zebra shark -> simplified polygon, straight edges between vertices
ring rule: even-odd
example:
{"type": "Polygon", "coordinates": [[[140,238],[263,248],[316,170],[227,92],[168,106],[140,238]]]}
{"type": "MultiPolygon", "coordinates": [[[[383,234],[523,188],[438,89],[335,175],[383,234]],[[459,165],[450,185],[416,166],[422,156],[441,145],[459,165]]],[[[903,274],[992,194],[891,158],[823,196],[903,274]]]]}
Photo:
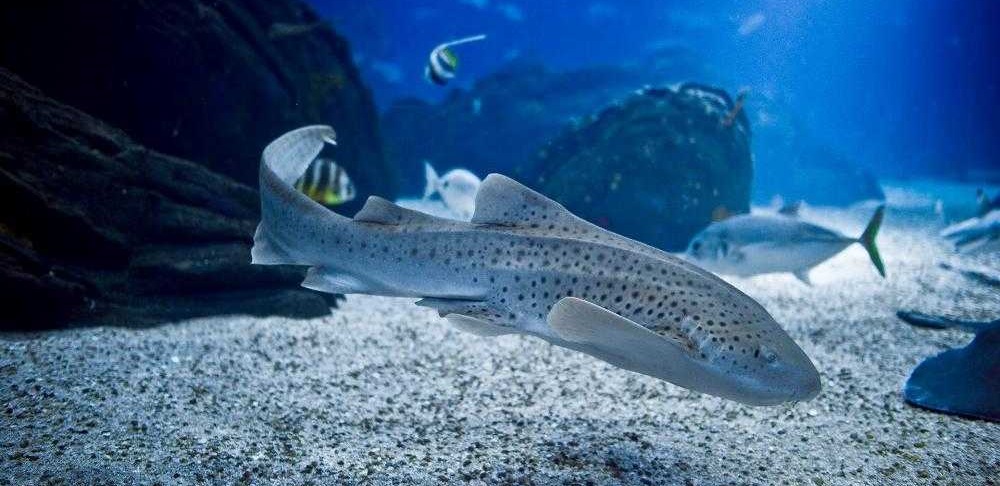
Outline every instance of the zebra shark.
{"type": "Polygon", "coordinates": [[[416,304],[434,309],[459,329],[482,336],[525,334],[595,357],[620,368],[644,374],[693,390],[752,405],[770,405],[810,399],[820,392],[820,376],[810,360],[759,303],[712,274],[664,252],[597,227],[573,215],[561,205],[503,175],[490,174],[479,189],[471,222],[443,219],[401,207],[373,195],[352,219],[330,211],[292,188],[295,181],[327,143],[336,143],[335,132],[328,126],[309,126],[285,134],[264,148],[260,170],[261,221],[254,236],[252,263],[309,266],[303,286],[325,292],[420,298],[416,304]]]}

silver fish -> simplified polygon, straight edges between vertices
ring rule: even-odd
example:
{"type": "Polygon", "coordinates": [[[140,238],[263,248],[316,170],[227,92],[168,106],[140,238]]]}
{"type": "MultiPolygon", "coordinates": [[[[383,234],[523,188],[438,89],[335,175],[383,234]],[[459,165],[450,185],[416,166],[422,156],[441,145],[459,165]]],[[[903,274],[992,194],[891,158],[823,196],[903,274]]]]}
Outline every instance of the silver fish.
{"type": "Polygon", "coordinates": [[[861,236],[857,238],[848,237],[837,232],[784,215],[738,215],[712,224],[692,238],[685,255],[688,260],[716,273],[746,277],[760,274],[790,272],[805,284],[810,284],[808,273],[814,267],[834,256],[852,244],[859,243],[864,247],[880,275],[885,276],[884,265],[874,241],[884,216],[884,206],[879,206],[861,236]]]}
{"type": "Polygon", "coordinates": [[[423,198],[427,199],[438,193],[446,206],[462,220],[469,220],[473,215],[476,195],[482,182],[476,175],[465,169],[452,169],[443,176],[439,176],[431,164],[425,160],[425,172],[426,184],[423,198]]]}
{"type": "Polygon", "coordinates": [[[951,241],[955,246],[956,251],[964,253],[992,253],[1000,251],[1000,209],[994,209],[980,217],[976,217],[951,225],[940,232],[941,236],[951,241]]]}
{"type": "Polygon", "coordinates": [[[526,334],[683,387],[753,405],[769,405],[809,399],[820,391],[820,378],[809,358],[758,303],[717,277],[671,255],[607,231],[579,219],[557,203],[500,174],[489,174],[479,190],[472,222],[443,219],[399,207],[389,201],[372,196],[353,219],[333,213],[290,187],[327,141],[335,140],[332,128],[313,125],[287,133],[265,148],[260,169],[262,219],[255,236],[251,260],[256,264],[286,264],[310,266],[303,286],[321,291],[421,298],[416,304],[433,308],[459,329],[484,336],[526,334]]]}
{"type": "Polygon", "coordinates": [[[481,34],[444,43],[437,46],[430,53],[427,66],[425,68],[425,77],[428,81],[441,86],[446,85],[449,81],[455,77],[455,73],[458,65],[458,58],[451,50],[452,47],[466,43],[484,40],[486,36],[481,34]]]}

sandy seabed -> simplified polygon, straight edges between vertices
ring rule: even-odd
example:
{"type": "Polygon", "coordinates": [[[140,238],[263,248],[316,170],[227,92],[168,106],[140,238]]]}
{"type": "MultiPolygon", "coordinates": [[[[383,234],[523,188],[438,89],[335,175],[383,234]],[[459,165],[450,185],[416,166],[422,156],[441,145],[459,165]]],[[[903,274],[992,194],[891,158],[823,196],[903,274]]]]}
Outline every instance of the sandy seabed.
{"type": "MultiPolygon", "coordinates": [[[[482,338],[456,331],[434,313],[405,300],[352,295],[329,317],[306,321],[235,316],[193,320],[147,329],[95,327],[32,335],[0,335],[0,484],[496,484],[946,484],[1000,484],[1000,425],[932,413],[904,404],[900,391],[911,369],[924,358],[972,339],[962,332],[915,329],[894,318],[900,308],[974,319],[992,319],[1000,315],[1000,292],[938,267],[941,262],[1000,274],[1000,256],[956,256],[934,235],[933,215],[891,208],[879,240],[890,276],[881,280],[857,245],[814,270],[812,288],[785,274],[730,281],[761,302],[813,359],[822,375],[824,391],[811,402],[759,409],[691,392],[525,336],[482,338]]],[[[873,208],[807,210],[804,217],[851,234],[859,233],[873,208]]]]}

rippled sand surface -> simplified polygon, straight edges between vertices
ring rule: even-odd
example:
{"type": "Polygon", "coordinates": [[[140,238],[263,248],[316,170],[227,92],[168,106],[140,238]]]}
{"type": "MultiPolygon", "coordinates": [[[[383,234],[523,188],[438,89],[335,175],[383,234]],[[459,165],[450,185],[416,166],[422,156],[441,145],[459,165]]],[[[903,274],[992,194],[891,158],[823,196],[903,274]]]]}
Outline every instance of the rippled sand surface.
{"type": "MultiPolygon", "coordinates": [[[[958,257],[933,236],[938,224],[925,212],[891,209],[879,241],[890,277],[882,281],[857,245],[814,270],[811,288],[784,274],[731,281],[763,304],[813,359],[822,375],[824,390],[816,400],[791,406],[754,408],[690,392],[527,337],[481,338],[456,331],[434,313],[405,300],[352,295],[329,317],[307,321],[230,317],[193,320],[151,329],[87,328],[36,335],[0,337],[0,484],[197,484],[593,483],[598,484],[996,484],[1000,479],[1000,425],[935,414],[905,405],[900,392],[910,370],[926,357],[972,339],[958,332],[914,329],[894,318],[900,308],[980,320],[1000,316],[1000,293],[938,266],[940,262],[1000,274],[997,256],[958,257]]],[[[847,210],[807,209],[803,216],[853,235],[860,232],[872,208],[847,210]]]]}

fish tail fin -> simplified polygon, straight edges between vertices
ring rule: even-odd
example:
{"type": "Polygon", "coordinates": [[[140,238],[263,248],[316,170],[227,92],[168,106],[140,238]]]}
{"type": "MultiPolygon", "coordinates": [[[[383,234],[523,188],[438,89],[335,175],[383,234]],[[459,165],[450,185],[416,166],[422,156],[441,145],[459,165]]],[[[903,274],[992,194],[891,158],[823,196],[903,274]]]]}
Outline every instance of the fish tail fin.
{"type": "Polygon", "coordinates": [[[275,140],[265,148],[261,163],[260,176],[261,219],[254,236],[254,244],[251,250],[251,263],[266,265],[312,265],[310,256],[316,253],[315,247],[319,242],[304,236],[323,234],[333,228],[345,228],[350,219],[334,213],[295,189],[295,181],[299,179],[327,143],[335,144],[333,128],[325,126],[309,126],[289,132],[275,140]]]}
{"type": "Polygon", "coordinates": [[[878,249],[876,245],[876,237],[882,223],[884,217],[885,205],[883,204],[878,207],[875,212],[858,241],[864,248],[867,252],[873,264],[881,276],[886,277],[885,268],[878,249]]]}
{"type": "Polygon", "coordinates": [[[436,171],[428,161],[424,161],[426,181],[423,198],[426,199],[433,195],[438,189],[439,181],[439,177],[436,171]]]}

